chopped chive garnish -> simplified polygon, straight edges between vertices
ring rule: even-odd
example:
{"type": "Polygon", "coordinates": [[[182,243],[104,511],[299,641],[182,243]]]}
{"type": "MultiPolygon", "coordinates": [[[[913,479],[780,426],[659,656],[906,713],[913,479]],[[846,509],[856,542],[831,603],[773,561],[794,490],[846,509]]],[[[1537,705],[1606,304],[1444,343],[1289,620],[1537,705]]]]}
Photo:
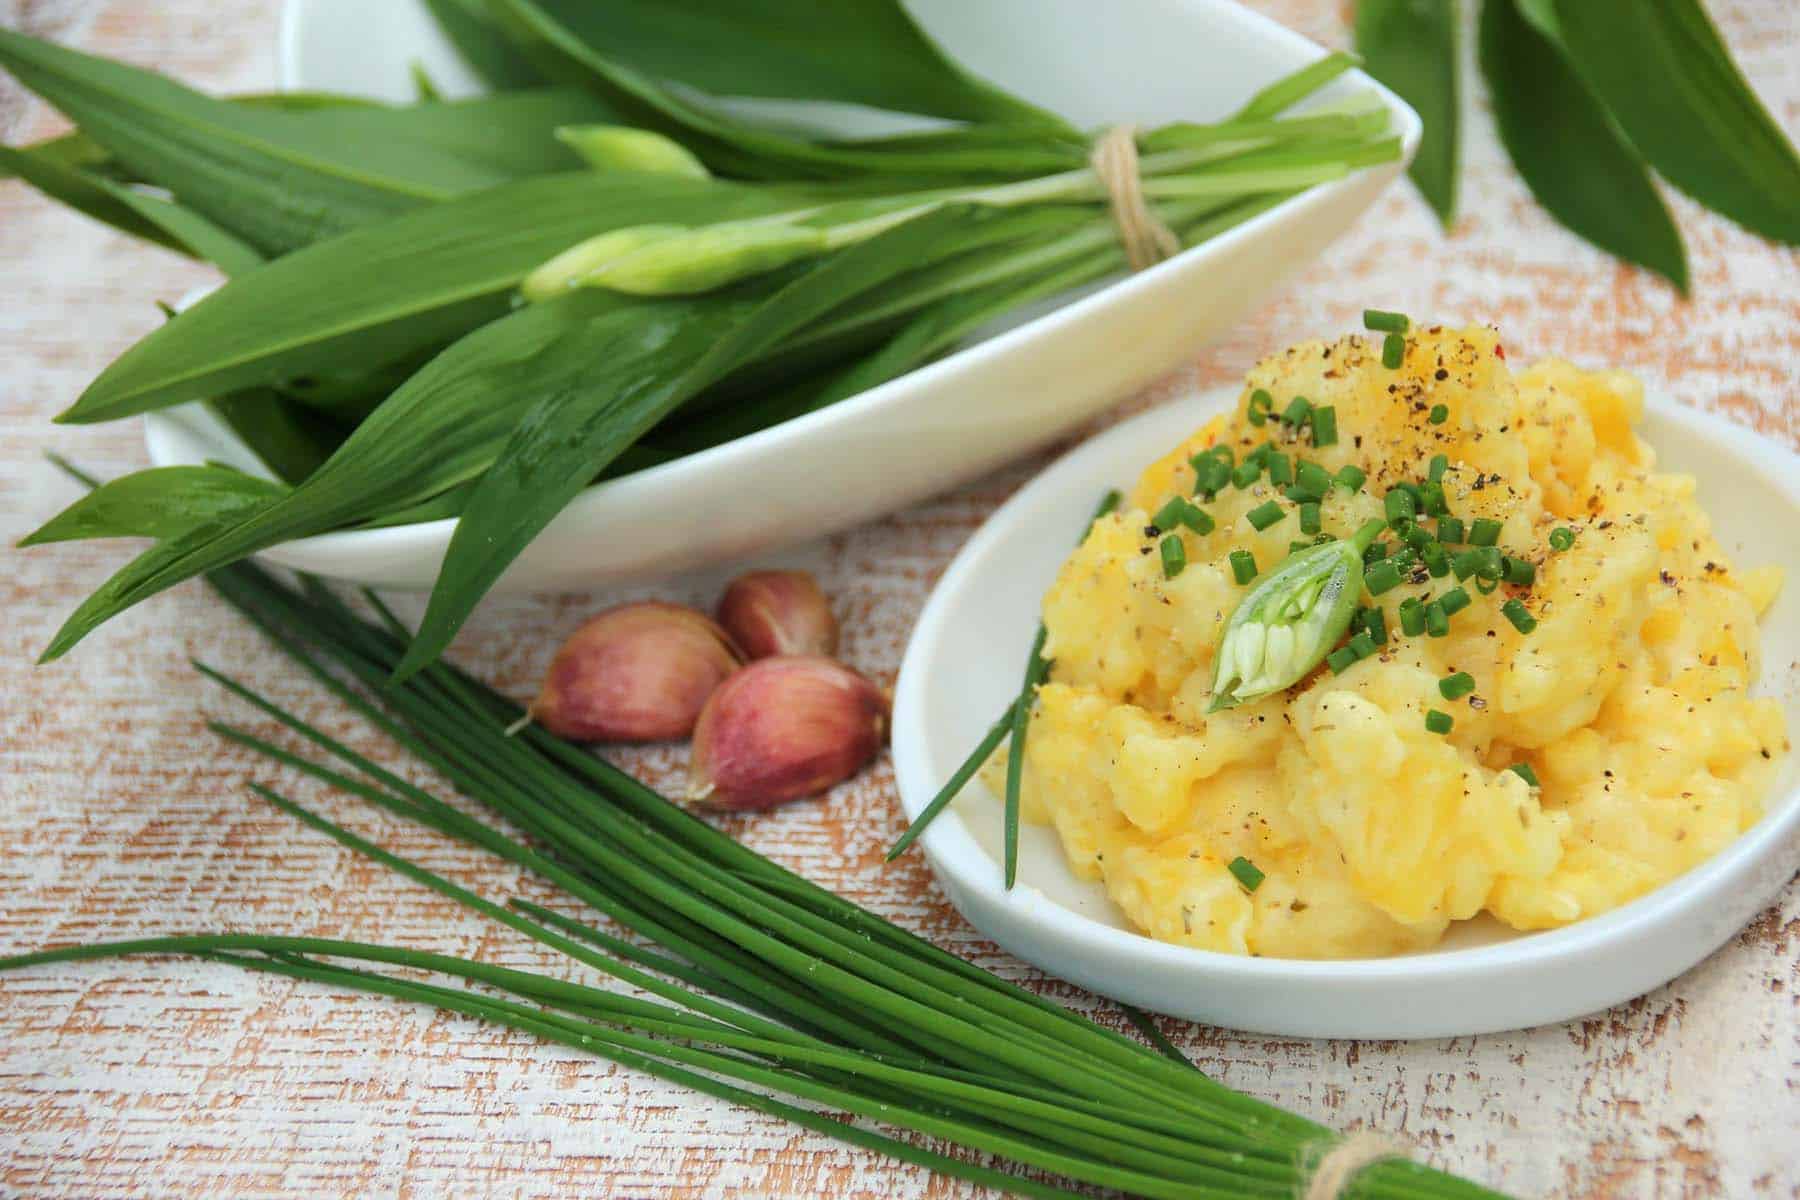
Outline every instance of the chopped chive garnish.
{"type": "Polygon", "coordinates": [[[1536,569],[1534,564],[1526,560],[1509,557],[1504,558],[1503,575],[1505,582],[1516,585],[1527,586],[1535,581],[1536,569]]]}
{"type": "Polygon", "coordinates": [[[1470,527],[1468,540],[1471,545],[1479,547],[1489,547],[1495,545],[1502,530],[1501,521],[1484,517],[1475,519],[1470,527]]]}
{"type": "Polygon", "coordinates": [[[1425,605],[1424,612],[1426,631],[1429,637],[1446,637],[1449,630],[1449,615],[1444,609],[1440,600],[1433,600],[1425,605]]]}
{"type": "Polygon", "coordinates": [[[1387,522],[1392,525],[1404,520],[1409,521],[1416,516],[1415,502],[1411,494],[1403,490],[1396,489],[1388,492],[1384,499],[1384,506],[1387,522]]]}
{"type": "Polygon", "coordinates": [[[1436,601],[1447,615],[1453,615],[1470,605],[1472,601],[1466,590],[1459,586],[1449,589],[1436,601]]]}
{"type": "Polygon", "coordinates": [[[1470,549],[1456,553],[1451,559],[1451,567],[1456,578],[1460,581],[1468,578],[1476,572],[1480,564],[1480,555],[1478,550],[1470,549]]]}
{"type": "Polygon", "coordinates": [[[1503,578],[1505,573],[1505,557],[1497,547],[1487,546],[1478,548],[1473,552],[1477,557],[1476,576],[1481,579],[1497,581],[1503,578]]]}
{"type": "Polygon", "coordinates": [[[1558,527],[1549,534],[1549,544],[1555,552],[1564,552],[1571,548],[1575,540],[1575,531],[1567,527],[1558,527]]]}
{"type": "Polygon", "coordinates": [[[1440,453],[1433,456],[1429,462],[1427,477],[1430,482],[1440,482],[1447,470],[1449,462],[1447,455],[1440,453]]]}
{"type": "Polygon", "coordinates": [[[1316,492],[1297,482],[1282,490],[1282,495],[1287,499],[1298,505],[1319,501],[1323,498],[1321,493],[1316,492]]]}
{"type": "Polygon", "coordinates": [[[1441,679],[1438,685],[1440,693],[1445,700],[1455,700],[1474,691],[1476,686],[1475,680],[1471,674],[1459,671],[1441,679]]]}
{"type": "Polygon", "coordinates": [[[1296,483],[1307,488],[1322,499],[1329,490],[1332,480],[1330,475],[1322,466],[1309,461],[1301,464],[1296,471],[1296,483]]]}
{"type": "Polygon", "coordinates": [[[1498,589],[1501,583],[1500,579],[1477,575],[1474,581],[1474,585],[1478,593],[1485,596],[1491,594],[1498,589]]]}
{"type": "Polygon", "coordinates": [[[1280,504],[1274,500],[1270,500],[1248,511],[1245,515],[1246,520],[1258,531],[1264,530],[1281,520],[1285,514],[1280,504]]]}
{"type": "Polygon", "coordinates": [[[1434,516],[1440,517],[1448,513],[1448,504],[1442,483],[1434,481],[1428,481],[1421,487],[1422,497],[1421,507],[1424,513],[1434,516]]]}
{"type": "Polygon", "coordinates": [[[1443,424],[1447,420],[1449,413],[1447,405],[1440,403],[1432,406],[1427,415],[1428,422],[1435,425],[1443,424]]]}
{"type": "Polygon", "coordinates": [[[1523,634],[1529,634],[1537,627],[1538,621],[1517,598],[1507,600],[1502,606],[1502,612],[1517,631],[1523,634]]]}
{"type": "Polygon", "coordinates": [[[1415,524],[1407,527],[1401,535],[1406,544],[1416,551],[1422,553],[1427,546],[1435,543],[1430,533],[1421,526],[1415,524]]]}
{"type": "Polygon", "coordinates": [[[1400,571],[1391,560],[1382,560],[1369,567],[1365,572],[1364,577],[1365,586],[1371,595],[1379,595],[1399,585],[1401,581],[1400,571]]]}
{"type": "Polygon", "coordinates": [[[1404,571],[1411,566],[1417,556],[1417,552],[1409,545],[1402,545],[1388,556],[1387,562],[1398,571],[1404,571]]]}
{"type": "Polygon", "coordinates": [[[1293,482],[1291,462],[1287,456],[1279,452],[1272,452],[1266,457],[1265,464],[1270,483],[1280,486],[1284,486],[1293,482]]]}
{"type": "Polygon", "coordinates": [[[1202,509],[1185,498],[1179,496],[1171,498],[1152,518],[1152,523],[1160,529],[1171,530],[1181,525],[1203,535],[1210,532],[1216,527],[1212,517],[1202,509]]]}
{"type": "Polygon", "coordinates": [[[1246,416],[1253,426],[1261,426],[1265,424],[1273,408],[1273,397],[1266,389],[1258,388],[1250,394],[1246,416]]]}
{"type": "Polygon", "coordinates": [[[1306,539],[1295,539],[1290,541],[1289,546],[1289,553],[1292,554],[1311,547],[1315,543],[1306,539]]]}
{"type": "Polygon", "coordinates": [[[1336,420],[1335,407],[1330,405],[1316,406],[1311,413],[1312,443],[1315,447],[1324,447],[1336,444],[1338,438],[1336,420]]]}
{"type": "Polygon", "coordinates": [[[1233,550],[1228,557],[1235,581],[1240,585],[1249,583],[1257,575],[1257,567],[1253,554],[1244,550],[1233,550]]]}
{"type": "Polygon", "coordinates": [[[1405,352],[1405,340],[1401,333],[1396,332],[1387,334],[1383,342],[1382,355],[1382,365],[1388,369],[1398,369],[1402,364],[1405,352]]]}
{"type": "Polygon", "coordinates": [[[1440,542],[1431,541],[1420,552],[1421,558],[1433,578],[1442,578],[1450,572],[1449,556],[1440,542]]]}
{"type": "Polygon", "coordinates": [[[1262,474],[1262,463],[1260,459],[1246,458],[1231,471],[1229,477],[1230,481],[1236,488],[1243,489],[1252,486],[1262,474]]]}
{"type": "Polygon", "coordinates": [[[1172,579],[1181,574],[1187,564],[1184,544],[1178,535],[1170,534],[1162,539],[1159,546],[1163,572],[1166,579],[1172,579]]]}
{"type": "Polygon", "coordinates": [[[1402,632],[1408,636],[1419,636],[1425,632],[1426,620],[1423,602],[1415,597],[1409,597],[1400,604],[1398,611],[1402,632]]]}
{"type": "Polygon", "coordinates": [[[1273,441],[1265,441],[1244,456],[1245,461],[1253,461],[1264,464],[1270,455],[1276,453],[1278,448],[1273,441]]]}
{"type": "Polygon", "coordinates": [[[1378,645],[1386,644],[1388,638],[1384,611],[1377,607],[1366,607],[1360,611],[1360,628],[1368,633],[1374,643],[1378,645]]]}
{"type": "Polygon", "coordinates": [[[1363,556],[1365,564],[1371,564],[1385,557],[1391,548],[1389,543],[1383,542],[1373,542],[1365,550],[1363,556]]]}
{"type": "Polygon", "coordinates": [[[1216,495],[1233,477],[1232,467],[1217,457],[1206,455],[1193,460],[1196,473],[1195,493],[1209,499],[1216,495]]]}
{"type": "Polygon", "coordinates": [[[1440,710],[1432,709],[1427,711],[1424,723],[1427,731],[1440,735],[1446,735],[1451,731],[1454,725],[1454,719],[1451,715],[1440,710]]]}
{"type": "Polygon", "coordinates": [[[1353,464],[1346,464],[1337,471],[1336,481],[1343,486],[1353,492],[1359,490],[1366,479],[1366,472],[1353,464]]]}
{"type": "Polygon", "coordinates": [[[1300,504],[1299,512],[1300,530],[1306,534],[1318,534],[1321,530],[1321,511],[1320,504],[1316,502],[1309,502],[1300,504]]]}
{"type": "Polygon", "coordinates": [[[1542,787],[1534,770],[1528,762],[1521,761],[1510,765],[1506,769],[1512,771],[1527,782],[1530,787],[1537,788],[1542,787]]]}
{"type": "Polygon", "coordinates": [[[1235,455],[1233,449],[1228,443],[1220,442],[1201,452],[1205,456],[1216,458],[1229,467],[1235,463],[1235,455]]]}
{"type": "Polygon", "coordinates": [[[1440,516],[1437,525],[1437,534],[1440,541],[1446,543],[1460,543],[1464,541],[1465,533],[1464,522],[1459,518],[1444,516],[1440,516]]]}
{"type": "Polygon", "coordinates": [[[1365,309],[1363,313],[1364,327],[1370,331],[1394,334],[1403,334],[1408,331],[1410,325],[1409,318],[1404,314],[1383,310],[1365,309]]]}
{"type": "Polygon", "coordinates": [[[1306,421],[1312,410],[1311,402],[1303,396],[1296,395],[1283,412],[1280,419],[1284,424],[1297,427],[1306,421]]]}
{"type": "Polygon", "coordinates": [[[1246,891],[1254,892],[1266,878],[1265,874],[1246,858],[1238,856],[1228,864],[1228,870],[1246,891]]]}
{"type": "Polygon", "coordinates": [[[1341,674],[1358,660],[1355,652],[1346,645],[1329,653],[1325,660],[1327,665],[1333,674],[1341,674]]]}
{"type": "Polygon", "coordinates": [[[1376,645],[1370,634],[1366,630],[1355,634],[1344,647],[1352,651],[1356,659],[1360,660],[1373,656],[1376,652],[1376,645]]]}

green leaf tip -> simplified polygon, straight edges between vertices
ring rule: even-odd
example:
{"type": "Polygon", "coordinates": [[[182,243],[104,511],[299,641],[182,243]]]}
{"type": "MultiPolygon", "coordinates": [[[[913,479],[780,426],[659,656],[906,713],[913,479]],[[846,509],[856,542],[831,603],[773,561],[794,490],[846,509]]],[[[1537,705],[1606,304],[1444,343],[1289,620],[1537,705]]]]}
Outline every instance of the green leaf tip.
{"type": "Polygon", "coordinates": [[[1499,135],[1517,170],[1540,204],[1560,223],[1604,251],[1648,269],[1670,281],[1685,296],[1688,290],[1688,266],[1680,234],[1639,155],[1557,48],[1509,2],[1483,4],[1479,32],[1479,63],[1488,82],[1499,135]]]}
{"type": "Polygon", "coordinates": [[[1368,73],[1391,89],[1417,112],[1423,125],[1419,147],[1409,170],[1410,178],[1446,230],[1454,223],[1460,170],[1460,61],[1458,47],[1459,5],[1453,0],[1419,4],[1406,0],[1360,0],[1356,7],[1355,34],[1357,49],[1366,57],[1368,73]]]}

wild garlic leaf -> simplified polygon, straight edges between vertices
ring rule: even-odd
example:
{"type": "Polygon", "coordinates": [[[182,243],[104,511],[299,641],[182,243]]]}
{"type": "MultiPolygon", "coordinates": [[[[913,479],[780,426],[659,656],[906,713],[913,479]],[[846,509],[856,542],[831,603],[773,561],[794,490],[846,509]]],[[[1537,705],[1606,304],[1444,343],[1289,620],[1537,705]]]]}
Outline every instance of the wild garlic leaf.
{"type": "Polygon", "coordinates": [[[1554,0],[1515,0],[1520,15],[1536,30],[1547,39],[1560,46],[1561,37],[1555,11],[1554,0]]]}
{"type": "Polygon", "coordinates": [[[0,31],[0,62],[82,126],[80,133],[26,153],[80,158],[90,168],[97,147],[111,173],[154,183],[264,253],[281,253],[405,210],[525,176],[574,169],[580,160],[552,136],[558,125],[613,119],[612,109],[580,89],[542,89],[454,102],[398,106],[313,94],[221,100],[205,97],[160,76],[0,31]]]}
{"type": "Polygon", "coordinates": [[[1685,294],[1688,288],[1687,264],[1680,236],[1642,161],[1556,47],[1520,15],[1511,0],[1493,0],[1483,5],[1479,35],[1479,62],[1488,83],[1498,131],[1516,168],[1538,201],[1558,222],[1605,251],[1663,275],[1685,294]]]}
{"type": "MultiPolygon", "coordinates": [[[[868,145],[811,140],[744,122],[603,51],[604,37],[597,44],[564,20],[565,15],[579,18],[589,10],[534,0],[488,0],[496,20],[545,74],[556,81],[588,88],[619,113],[625,123],[653,130],[682,142],[710,168],[724,174],[753,179],[825,179],[875,173],[937,175],[992,174],[1017,155],[1017,142],[1009,138],[995,146],[985,133],[952,130],[930,135],[923,148],[900,139],[868,145]]],[[[1044,125],[1044,137],[1061,152],[1066,126],[1044,125]]]]}
{"type": "Polygon", "coordinates": [[[575,242],[609,229],[659,220],[698,224],[763,214],[804,204],[810,193],[660,176],[578,171],[514,182],[428,208],[291,253],[223,286],[141,340],[106,369],[59,421],[82,423],[108,420],[352,363],[382,364],[451,340],[507,311],[509,294],[534,267],[575,242]]]}
{"type": "Polygon", "coordinates": [[[981,212],[960,204],[935,210],[839,252],[758,303],[733,294],[631,302],[562,338],[533,364],[520,390],[536,390],[538,399],[467,501],[421,624],[398,672],[402,678],[440,656],[488,589],[527,545],[598,473],[676,407],[738,367],[768,353],[784,339],[907,270],[981,212]]]}
{"type": "Polygon", "coordinates": [[[252,269],[263,261],[257,251],[201,215],[173,201],[137,190],[79,163],[81,157],[31,153],[0,146],[0,166],[49,198],[125,233],[214,264],[230,276],[252,269]]]}
{"type": "Polygon", "coordinates": [[[500,92],[542,85],[545,77],[528,60],[517,52],[495,26],[482,0],[423,0],[424,6],[459,56],[489,88],[500,92]]]}
{"type": "Polygon", "coordinates": [[[617,120],[613,110],[592,94],[575,88],[537,88],[490,96],[405,106],[371,105],[322,109],[285,115],[286,123],[312,136],[372,147],[401,144],[428,148],[483,172],[483,186],[525,176],[571,171],[581,165],[580,157],[554,137],[557,127],[617,120]]]}
{"type": "Polygon", "coordinates": [[[154,468],[115,479],[82,496],[67,508],[18,543],[22,547],[72,540],[125,537],[170,538],[180,536],[211,522],[232,517],[285,493],[286,486],[227,467],[209,465],[154,468]]]}
{"type": "MultiPolygon", "coordinates": [[[[114,159],[106,148],[76,128],[63,134],[18,148],[18,152],[37,158],[46,158],[59,164],[97,170],[118,181],[143,181],[114,159]]],[[[229,103],[292,112],[304,112],[322,108],[345,107],[380,107],[380,102],[360,97],[328,93],[295,91],[291,92],[248,93],[223,98],[229,103]]],[[[0,180],[9,177],[9,171],[0,164],[0,180]]]]}
{"type": "Polygon", "coordinates": [[[0,29],[0,64],[71,119],[127,167],[266,254],[279,254],[329,235],[503,180],[502,174],[425,144],[392,139],[348,139],[287,120],[289,114],[212,99],[164,77],[0,29]]]}
{"type": "Polygon", "coordinates": [[[1459,5],[1453,0],[1439,0],[1421,5],[1414,0],[1357,0],[1355,20],[1355,43],[1369,74],[1393,90],[1417,111],[1423,123],[1421,142],[1408,174],[1446,228],[1454,221],[1459,173],[1460,110],[1459,5]]]}
{"type": "Polygon", "coordinates": [[[677,81],[716,95],[831,101],[963,121],[1063,126],[1062,120],[974,76],[945,55],[896,0],[719,0],[609,0],[604,5],[582,0],[536,0],[546,14],[607,57],[651,76],[677,81]]]}
{"type": "Polygon", "coordinates": [[[813,396],[848,362],[875,352],[920,312],[936,302],[984,285],[1027,278],[1039,265],[1094,246],[1111,247],[1122,264],[1117,237],[1110,225],[1096,225],[1077,210],[1058,205],[1015,209],[987,208],[968,211],[966,217],[944,227],[943,235],[928,245],[919,245],[912,269],[784,339],[780,346],[689,403],[667,428],[658,431],[657,446],[694,444],[684,431],[705,425],[705,444],[715,444],[717,430],[732,428],[747,432],[810,409],[813,396]],[[1055,243],[1027,255],[1020,251],[1037,240],[1055,243]]]}
{"type": "Polygon", "coordinates": [[[291,491],[156,544],[112,576],[67,619],[42,656],[45,661],[61,656],[106,619],[172,586],[284,541],[374,519],[392,510],[422,503],[480,475],[491,463],[514,426],[537,397],[516,387],[531,362],[563,334],[609,312],[620,300],[609,293],[586,291],[517,311],[466,336],[431,361],[350,434],[330,459],[291,491]]]}
{"type": "Polygon", "coordinates": [[[397,675],[403,678],[436,658],[507,565],[613,458],[683,399],[691,369],[742,320],[749,305],[732,299],[708,297],[638,300],[567,333],[518,370],[509,383],[515,393],[534,402],[466,499],[426,613],[397,675]]]}
{"type": "Polygon", "coordinates": [[[952,349],[968,335],[1020,306],[1055,296],[1125,268],[1124,257],[1116,242],[1110,247],[1078,253],[1067,259],[1055,260],[1031,275],[944,296],[903,320],[889,336],[842,367],[810,373],[787,385],[757,390],[737,403],[717,405],[703,418],[652,436],[647,448],[677,456],[702,450],[814,412],[884,384],[952,349]]]}
{"type": "Polygon", "coordinates": [[[270,389],[249,389],[221,396],[206,403],[275,475],[289,484],[298,484],[324,463],[342,442],[348,430],[270,389]]]}
{"type": "Polygon", "coordinates": [[[1624,0],[1553,0],[1557,23],[1568,58],[1634,147],[1657,172],[1704,205],[1757,233],[1786,245],[1800,245],[1800,155],[1749,86],[1697,0],[1673,0],[1647,5],[1624,0]]]}

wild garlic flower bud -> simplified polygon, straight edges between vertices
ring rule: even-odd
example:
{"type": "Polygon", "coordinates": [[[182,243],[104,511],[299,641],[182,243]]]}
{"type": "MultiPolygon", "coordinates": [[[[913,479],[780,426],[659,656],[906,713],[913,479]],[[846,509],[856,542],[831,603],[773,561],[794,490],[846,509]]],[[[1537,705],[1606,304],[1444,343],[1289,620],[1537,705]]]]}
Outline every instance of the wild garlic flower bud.
{"type": "Polygon", "coordinates": [[[651,240],[635,251],[607,263],[583,278],[580,284],[644,296],[690,295],[708,292],[826,252],[832,247],[826,229],[756,220],[747,220],[693,228],[673,236],[651,240]]]}
{"type": "Polygon", "coordinates": [[[591,166],[601,170],[623,170],[706,179],[711,177],[707,168],[681,143],[653,131],[617,125],[594,124],[556,127],[555,136],[591,166]]]}
{"type": "Polygon", "coordinates": [[[653,243],[689,232],[689,226],[646,224],[607,231],[582,241],[555,256],[531,272],[521,284],[520,291],[524,299],[534,303],[547,300],[573,289],[590,285],[590,277],[611,263],[653,243]]]}

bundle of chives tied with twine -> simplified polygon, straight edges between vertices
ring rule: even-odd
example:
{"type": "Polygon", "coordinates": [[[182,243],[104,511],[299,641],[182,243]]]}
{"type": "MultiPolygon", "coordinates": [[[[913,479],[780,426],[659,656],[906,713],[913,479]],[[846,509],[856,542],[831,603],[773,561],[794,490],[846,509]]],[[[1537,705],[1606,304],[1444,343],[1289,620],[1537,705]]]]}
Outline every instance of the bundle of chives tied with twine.
{"type": "Polygon", "coordinates": [[[496,93],[474,100],[390,107],[324,97],[214,100],[147,73],[0,30],[0,64],[77,122],[75,135],[5,154],[0,166],[84,213],[221,266],[230,280],[128,349],[59,420],[98,423],[196,400],[212,403],[281,478],[260,481],[218,465],[146,472],[117,481],[26,540],[148,535],[158,540],[81,604],[44,652],[56,658],[113,615],[167,588],[287,540],[333,531],[454,517],[460,523],[401,675],[435,659],[513,558],[585,487],[809,413],[917,367],[1004,313],[1201,242],[1304,190],[1401,152],[1373,95],[1293,110],[1351,63],[1332,55],[1262,90],[1225,121],[1092,135],[974,78],[943,56],[893,0],[830,6],[787,0],[744,6],[719,0],[433,0],[446,34],[496,93]],[[858,140],[800,136],[734,116],[710,101],[721,95],[849,102],[950,122],[925,132],[858,140]]]}
{"type": "Polygon", "coordinates": [[[62,948],[0,960],[0,970],[129,954],[182,954],[434,1006],[528,1032],[912,1163],[1023,1196],[1077,1197],[1084,1186],[1137,1196],[1195,1200],[1306,1195],[1416,1200],[1495,1194],[1398,1156],[1399,1148],[1371,1134],[1339,1140],[1319,1125],[1215,1083],[1172,1050],[1153,1051],[961,960],[755,854],[620,771],[534,727],[506,736],[521,708],[443,662],[391,684],[409,635],[372,597],[380,623],[362,619],[320,583],[291,588],[246,563],[210,575],[216,589],[322,685],[486,812],[480,818],[414,784],[219,672],[199,669],[304,740],[300,752],[220,721],[212,727],[226,739],[397,816],[467,842],[534,873],[593,914],[577,917],[520,901],[496,904],[365,840],[259,783],[254,792],[321,833],[632,990],[625,991],[394,946],[237,932],[192,934],[62,948]],[[903,1136],[910,1132],[948,1143],[940,1152],[903,1136]]]}

